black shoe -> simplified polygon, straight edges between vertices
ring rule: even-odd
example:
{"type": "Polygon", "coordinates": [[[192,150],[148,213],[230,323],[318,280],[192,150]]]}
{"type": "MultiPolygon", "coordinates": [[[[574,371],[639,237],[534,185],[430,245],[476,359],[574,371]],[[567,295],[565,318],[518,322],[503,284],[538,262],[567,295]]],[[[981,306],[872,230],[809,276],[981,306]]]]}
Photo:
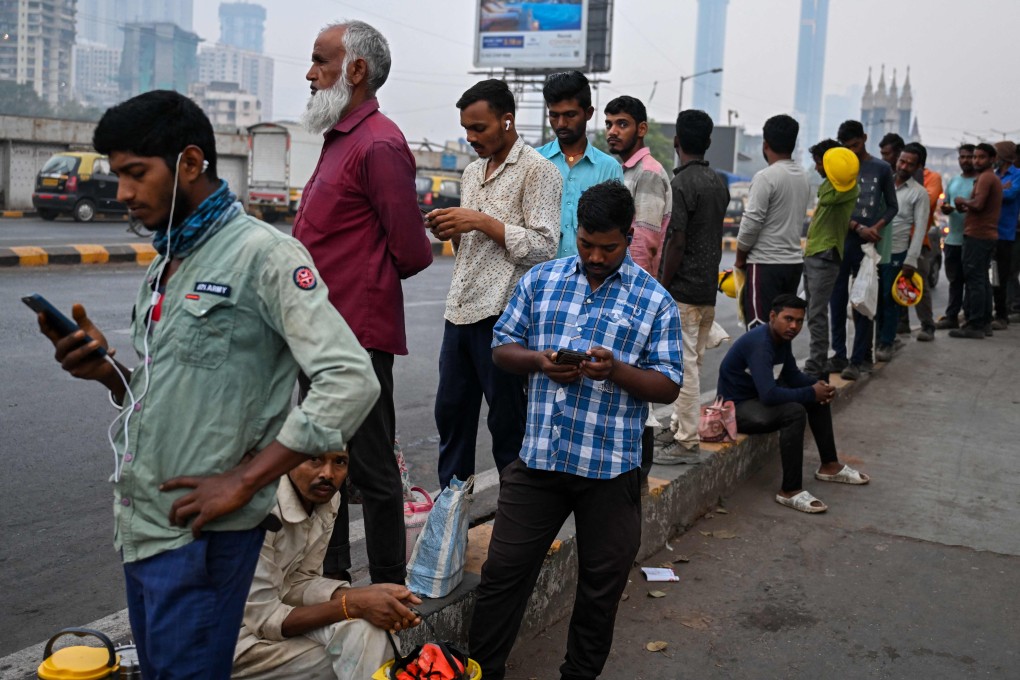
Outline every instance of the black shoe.
{"type": "Polygon", "coordinates": [[[876,348],[875,355],[877,361],[884,362],[888,362],[892,359],[894,351],[893,346],[881,345],[876,348]]]}
{"type": "Polygon", "coordinates": [[[954,318],[949,318],[944,316],[936,322],[935,328],[939,330],[943,330],[954,329],[959,328],[958,320],[954,318]]]}
{"type": "Polygon", "coordinates": [[[823,368],[823,372],[828,373],[841,373],[849,364],[846,358],[831,356],[827,361],[823,368]]]}
{"type": "Polygon", "coordinates": [[[1007,318],[1001,318],[1001,317],[993,320],[990,327],[993,331],[1001,331],[1008,330],[1009,323],[1007,318]]]}
{"type": "Polygon", "coordinates": [[[992,337],[994,333],[994,329],[995,330],[991,324],[989,324],[984,327],[984,333],[985,337],[992,337]]]}
{"type": "Polygon", "coordinates": [[[982,330],[965,327],[963,328],[953,329],[948,332],[949,337],[957,338],[980,339],[984,339],[986,332],[982,330]]]}
{"type": "Polygon", "coordinates": [[[935,338],[935,327],[930,327],[928,328],[924,328],[916,335],[916,340],[920,342],[932,342],[935,338]]]}
{"type": "Polygon", "coordinates": [[[854,364],[850,364],[845,368],[843,369],[840,375],[844,380],[853,381],[860,379],[861,371],[860,367],[854,364]]]}

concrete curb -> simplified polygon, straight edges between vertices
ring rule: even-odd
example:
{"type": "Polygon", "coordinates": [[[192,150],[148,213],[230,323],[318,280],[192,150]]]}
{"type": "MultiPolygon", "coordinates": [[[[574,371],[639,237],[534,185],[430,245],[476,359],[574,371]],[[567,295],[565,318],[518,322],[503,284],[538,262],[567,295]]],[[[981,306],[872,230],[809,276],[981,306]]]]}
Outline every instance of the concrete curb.
{"type": "Polygon", "coordinates": [[[0,247],[0,267],[27,266],[44,266],[56,264],[73,265],[84,264],[131,263],[143,266],[149,264],[157,254],[151,243],[144,244],[119,244],[113,245],[79,244],[46,247],[28,246],[0,247]]]}

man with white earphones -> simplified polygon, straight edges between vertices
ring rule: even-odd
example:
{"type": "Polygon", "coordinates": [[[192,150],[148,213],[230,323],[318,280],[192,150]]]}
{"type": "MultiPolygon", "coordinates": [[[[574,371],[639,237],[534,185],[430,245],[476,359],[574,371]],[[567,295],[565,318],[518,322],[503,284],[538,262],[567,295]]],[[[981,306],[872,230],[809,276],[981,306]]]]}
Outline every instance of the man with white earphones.
{"type": "Polygon", "coordinates": [[[131,339],[140,364],[132,371],[112,358],[115,352],[79,303],[72,310],[80,330],[62,338],[40,315],[40,328],[55,345],[57,361],[73,376],[103,383],[119,413],[110,428],[114,455],[114,544],[123,559],[130,621],[144,678],[229,678],[241,618],[280,476],[311,457],[342,449],[377,399],[379,388],[369,358],[330,301],[306,250],[294,239],[249,216],[225,182],[217,177],[214,133],[208,119],[195,103],[177,92],[153,90],[108,109],[95,130],[93,143],[119,177],[118,199],[153,233],[158,256],[151,263],[132,310],[131,339]],[[312,377],[308,395],[300,407],[290,407],[298,370],[312,377]]]}

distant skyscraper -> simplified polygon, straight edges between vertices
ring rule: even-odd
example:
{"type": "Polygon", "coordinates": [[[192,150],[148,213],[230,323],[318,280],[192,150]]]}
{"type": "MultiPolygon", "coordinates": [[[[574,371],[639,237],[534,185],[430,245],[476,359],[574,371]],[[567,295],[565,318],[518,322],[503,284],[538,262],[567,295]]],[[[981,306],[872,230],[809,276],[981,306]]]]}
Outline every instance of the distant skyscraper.
{"type": "Polygon", "coordinates": [[[219,43],[262,54],[263,46],[264,24],[266,16],[266,10],[260,5],[247,2],[222,2],[219,7],[220,31],[219,43]]]}
{"type": "Polygon", "coordinates": [[[187,93],[192,83],[196,81],[198,73],[197,46],[201,40],[198,35],[182,29],[175,23],[130,23],[123,26],[125,36],[120,71],[120,91],[123,99],[156,89],[166,89],[187,93]]]}
{"type": "Polygon", "coordinates": [[[124,45],[123,25],[128,23],[145,22],[172,22],[187,31],[191,31],[193,22],[193,0],[78,0],[77,23],[78,31],[81,41],[100,44],[117,49],[122,49],[124,45]]]}
{"type": "MultiPolygon", "coordinates": [[[[698,11],[694,74],[723,67],[728,0],[698,0],[698,11]]],[[[691,80],[693,89],[692,108],[703,110],[711,117],[716,124],[720,124],[720,97],[723,73],[710,73],[691,80]]]]}
{"type": "Polygon", "coordinates": [[[75,95],[80,103],[104,109],[116,104],[120,99],[119,72],[121,57],[121,49],[108,47],[95,43],[77,43],[74,48],[75,66],[75,95]]]}
{"type": "Polygon", "coordinates": [[[822,96],[829,0],[802,0],[798,50],[795,95],[795,112],[801,124],[798,145],[803,152],[821,139],[819,130],[822,104],[822,96]]]}
{"type": "Polygon", "coordinates": [[[75,40],[75,0],[50,0],[46,2],[35,0],[1,0],[0,5],[0,80],[31,85],[40,98],[51,104],[61,104],[70,99],[72,91],[72,50],[75,40]]]}
{"type": "Polygon", "coordinates": [[[213,46],[203,46],[199,53],[199,65],[198,80],[204,83],[236,83],[242,91],[255,96],[261,105],[258,112],[264,120],[272,120],[274,62],[272,58],[232,46],[218,44],[213,46]]]}

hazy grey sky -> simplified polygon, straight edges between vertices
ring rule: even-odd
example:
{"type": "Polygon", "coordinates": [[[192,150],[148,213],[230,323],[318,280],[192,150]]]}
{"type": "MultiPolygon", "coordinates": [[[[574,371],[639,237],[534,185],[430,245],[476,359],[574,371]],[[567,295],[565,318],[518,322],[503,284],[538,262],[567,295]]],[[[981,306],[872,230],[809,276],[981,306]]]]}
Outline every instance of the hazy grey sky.
{"type": "MultiPolygon", "coordinates": [[[[844,94],[848,87],[864,85],[870,65],[876,74],[885,63],[887,80],[896,67],[901,85],[908,65],[923,142],[949,146],[963,139],[1020,139],[1020,87],[1009,52],[1020,29],[1020,3],[1010,0],[830,0],[824,93],[844,94]]],[[[359,18],[377,27],[390,41],[393,58],[391,77],[379,94],[382,109],[400,125],[409,140],[447,141],[461,136],[454,101],[480,76],[471,76],[476,0],[373,0],[366,2],[287,0],[257,0],[267,9],[266,52],[276,60],[274,115],[279,119],[299,117],[308,96],[305,74],[312,44],[320,26],[335,19],[359,18]]],[[[602,105],[621,93],[636,96],[648,105],[650,117],[664,122],[676,119],[679,76],[693,71],[697,1],[693,0],[616,0],[613,31],[613,67],[599,97],[602,105]]],[[[740,123],[756,131],[770,114],[792,111],[800,0],[730,0],[720,111],[737,110],[740,123]]],[[[195,3],[195,30],[208,42],[218,40],[218,2],[203,0],[195,3]]],[[[692,88],[688,81],[684,96],[689,107],[692,88]]]]}

